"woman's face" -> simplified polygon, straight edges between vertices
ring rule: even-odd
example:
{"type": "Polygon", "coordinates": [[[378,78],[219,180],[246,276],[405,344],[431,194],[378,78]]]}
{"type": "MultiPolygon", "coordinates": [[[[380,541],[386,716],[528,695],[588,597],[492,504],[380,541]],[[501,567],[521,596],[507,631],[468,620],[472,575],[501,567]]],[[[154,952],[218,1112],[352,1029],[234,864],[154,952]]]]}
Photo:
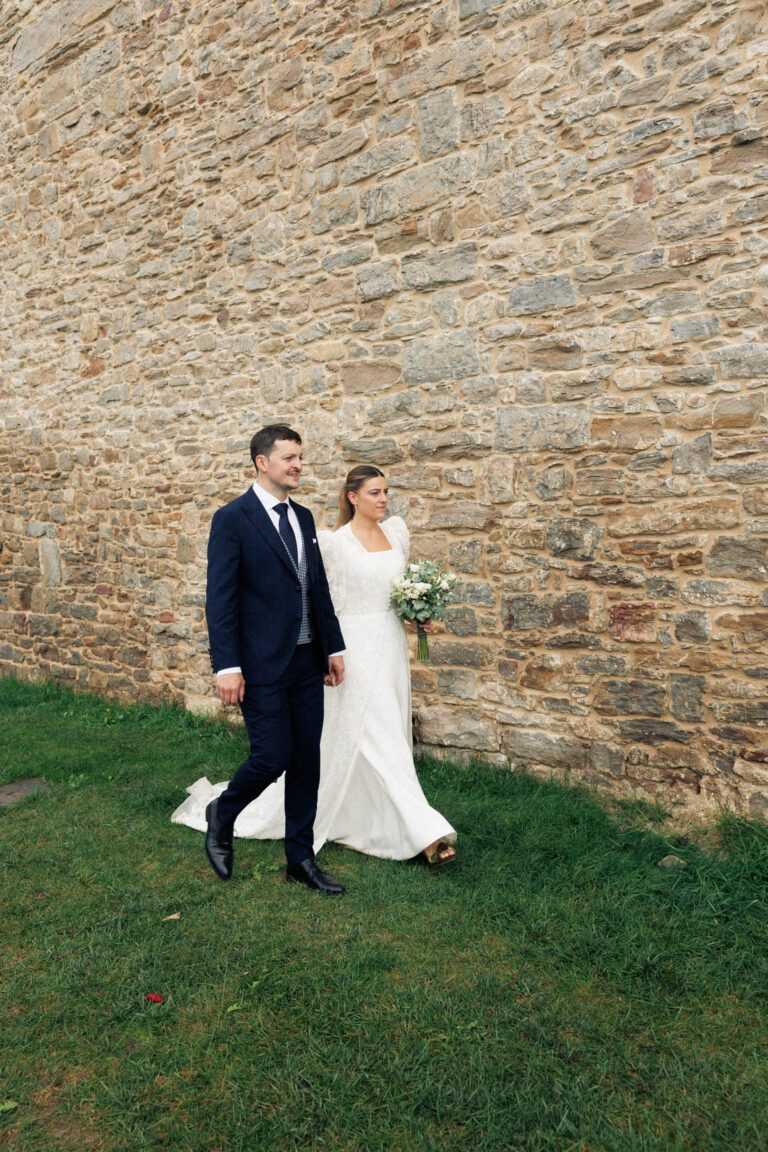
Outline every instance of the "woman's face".
{"type": "Polygon", "coordinates": [[[376,521],[382,520],[386,513],[388,502],[388,486],[386,480],[382,477],[373,477],[366,480],[358,491],[350,494],[350,498],[355,507],[356,515],[360,514],[376,521]]]}

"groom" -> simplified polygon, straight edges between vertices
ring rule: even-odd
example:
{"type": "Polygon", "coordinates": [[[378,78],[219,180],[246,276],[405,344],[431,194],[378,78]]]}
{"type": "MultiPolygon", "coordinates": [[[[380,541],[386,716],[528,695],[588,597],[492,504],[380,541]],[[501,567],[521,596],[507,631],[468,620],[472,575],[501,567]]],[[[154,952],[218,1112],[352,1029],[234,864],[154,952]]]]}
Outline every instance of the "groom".
{"type": "Polygon", "coordinates": [[[343,640],[333,607],[310,512],[289,498],[299,487],[303,463],[301,436],[284,425],[269,425],[253,435],[250,452],[258,476],[247,493],[215,512],[209,538],[206,610],[212,664],[217,676],[217,695],[226,704],[240,704],[251,748],[225,790],[207,809],[206,855],[216,875],[224,881],[231,877],[233,858],[233,826],[238,813],[285,772],[285,847],[288,879],[330,895],[341,895],[346,889],[322,871],[314,860],[313,837],[320,769],[320,739],[323,721],[323,683],[336,687],[344,677],[343,640]]]}

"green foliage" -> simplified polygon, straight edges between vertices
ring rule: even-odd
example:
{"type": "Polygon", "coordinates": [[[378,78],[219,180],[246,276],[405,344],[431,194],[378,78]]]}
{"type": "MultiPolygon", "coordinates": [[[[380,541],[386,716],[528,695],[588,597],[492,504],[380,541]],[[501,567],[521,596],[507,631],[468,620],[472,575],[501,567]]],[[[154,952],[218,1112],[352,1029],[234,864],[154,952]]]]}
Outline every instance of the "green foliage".
{"type": "Polygon", "coordinates": [[[349,886],[346,898],[331,901],[284,882],[280,844],[237,841],[235,878],[225,886],[215,880],[203,858],[201,836],[167,820],[196,776],[224,779],[244,753],[243,732],[172,709],[127,707],[53,688],[0,681],[0,781],[40,775],[55,787],[0,812],[4,1019],[0,1042],[0,1147],[15,1152],[142,1152],[165,1148],[178,1152],[464,1152],[757,1152],[763,1148],[768,1114],[766,1075],[768,833],[764,827],[724,816],[717,828],[722,851],[707,853],[663,829],[662,815],[645,811],[604,806],[584,791],[478,765],[463,769],[428,759],[419,766],[426,793],[458,828],[460,863],[443,870],[370,858],[329,845],[322,864],[349,886]],[[666,872],[657,862],[671,850],[688,863],[684,871],[666,872]]]}

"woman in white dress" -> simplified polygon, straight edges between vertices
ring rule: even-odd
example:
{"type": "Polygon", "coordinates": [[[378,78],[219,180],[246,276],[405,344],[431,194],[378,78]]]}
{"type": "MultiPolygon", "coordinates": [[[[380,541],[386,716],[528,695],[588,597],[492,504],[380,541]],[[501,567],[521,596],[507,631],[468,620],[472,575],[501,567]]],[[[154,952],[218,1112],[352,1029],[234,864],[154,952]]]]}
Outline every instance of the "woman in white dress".
{"type": "MultiPolygon", "coordinates": [[[[409,532],[401,517],[385,518],[389,493],[383,474],[374,466],[360,465],[349,472],[340,494],[340,515],[335,531],[317,533],[334,603],[345,640],[345,679],[340,686],[326,691],[317,816],[315,822],[315,854],[328,840],[376,857],[405,860],[421,854],[433,866],[455,861],[456,832],[440,813],[429,805],[418,780],[412,754],[410,673],[404,627],[390,603],[393,582],[403,574],[409,553],[409,532]]],[[[284,831],[283,779],[272,784],[238,816],[233,833],[243,838],[280,839],[284,831]]],[[[188,789],[189,797],[172,815],[172,821],[205,831],[205,808],[225,787],[202,778],[188,789]]]]}

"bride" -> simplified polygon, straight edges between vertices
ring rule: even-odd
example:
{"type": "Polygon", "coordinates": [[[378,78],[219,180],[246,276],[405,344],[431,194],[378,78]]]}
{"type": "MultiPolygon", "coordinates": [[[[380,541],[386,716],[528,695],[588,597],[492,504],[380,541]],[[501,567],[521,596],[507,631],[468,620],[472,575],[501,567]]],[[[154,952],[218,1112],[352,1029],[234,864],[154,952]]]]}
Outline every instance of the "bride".
{"type": "MultiPolygon", "coordinates": [[[[321,771],[315,831],[315,854],[327,840],[376,857],[403,860],[422,854],[431,866],[455,861],[456,833],[444,817],[429,805],[418,780],[412,754],[410,674],[404,628],[389,602],[393,583],[403,573],[409,553],[409,532],[401,517],[385,518],[389,492],[382,472],[367,464],[350,470],[339,496],[340,514],[335,530],[317,533],[334,603],[346,644],[344,682],[325,694],[325,718],[321,746],[321,771]]],[[[280,778],[239,814],[234,829],[236,837],[280,840],[284,831],[284,782],[280,778]]],[[[189,798],[172,814],[172,821],[205,831],[205,807],[226,788],[226,783],[211,785],[205,776],[188,788],[189,798]]]]}

